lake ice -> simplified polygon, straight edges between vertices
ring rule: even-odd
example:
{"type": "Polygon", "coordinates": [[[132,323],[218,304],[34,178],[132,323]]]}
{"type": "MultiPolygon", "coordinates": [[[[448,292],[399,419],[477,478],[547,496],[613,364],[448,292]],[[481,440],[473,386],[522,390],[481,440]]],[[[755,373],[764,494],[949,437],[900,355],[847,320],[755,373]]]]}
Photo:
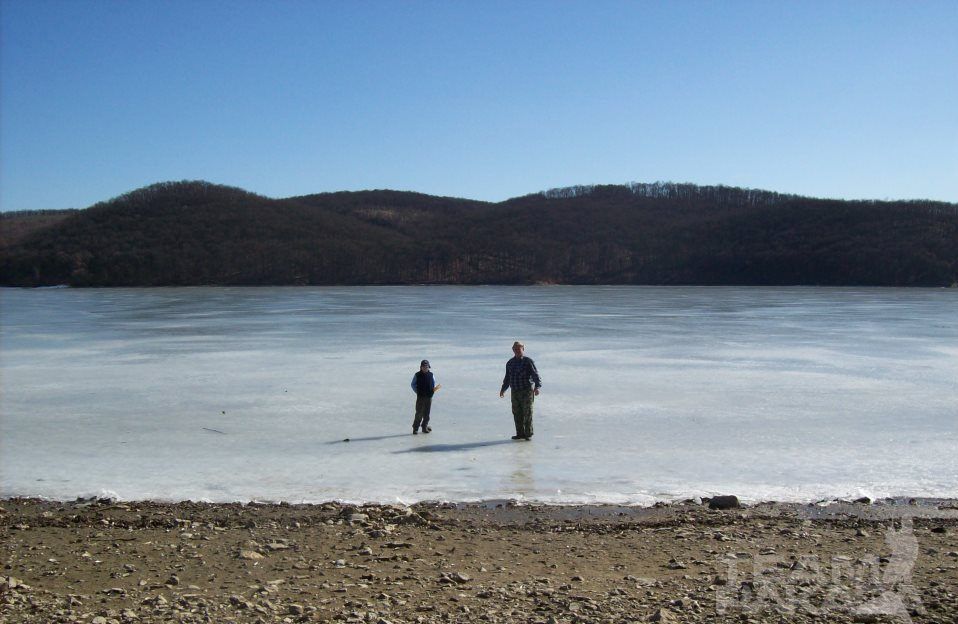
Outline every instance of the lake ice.
{"type": "Polygon", "coordinates": [[[958,290],[933,289],[634,287],[422,287],[92,289],[0,289],[0,496],[39,496],[66,499],[103,493],[126,499],[319,502],[328,500],[392,502],[504,499],[565,503],[638,503],[728,492],[749,500],[815,500],[835,497],[958,496],[958,290]],[[543,390],[535,405],[533,441],[514,443],[509,399],[497,397],[506,362],[513,340],[523,339],[543,378],[543,390]],[[433,402],[431,435],[410,435],[415,397],[408,382],[426,357],[443,387],[433,402]]]}

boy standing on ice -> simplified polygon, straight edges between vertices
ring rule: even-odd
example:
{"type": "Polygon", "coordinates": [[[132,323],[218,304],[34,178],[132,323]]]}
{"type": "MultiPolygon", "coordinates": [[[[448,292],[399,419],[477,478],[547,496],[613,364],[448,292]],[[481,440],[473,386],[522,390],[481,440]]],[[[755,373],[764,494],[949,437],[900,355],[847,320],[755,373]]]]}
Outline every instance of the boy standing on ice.
{"type": "Polygon", "coordinates": [[[420,369],[414,376],[411,383],[412,389],[417,396],[413,426],[413,435],[418,434],[421,425],[423,433],[429,433],[433,430],[429,426],[432,396],[441,386],[436,384],[434,375],[431,371],[428,360],[421,360],[420,369]]]}

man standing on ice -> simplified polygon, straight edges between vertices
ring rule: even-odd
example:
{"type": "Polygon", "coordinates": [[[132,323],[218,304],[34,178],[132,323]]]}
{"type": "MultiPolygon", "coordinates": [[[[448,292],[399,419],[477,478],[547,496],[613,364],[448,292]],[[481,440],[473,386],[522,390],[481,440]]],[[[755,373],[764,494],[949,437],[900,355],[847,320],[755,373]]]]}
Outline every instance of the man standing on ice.
{"type": "Polygon", "coordinates": [[[530,440],[533,434],[532,418],[534,397],[539,395],[542,383],[534,361],[530,358],[524,356],[524,345],[517,340],[512,347],[514,357],[507,361],[505,374],[499,395],[502,399],[507,388],[511,388],[511,401],[516,431],[516,435],[512,436],[512,440],[530,440]]]}

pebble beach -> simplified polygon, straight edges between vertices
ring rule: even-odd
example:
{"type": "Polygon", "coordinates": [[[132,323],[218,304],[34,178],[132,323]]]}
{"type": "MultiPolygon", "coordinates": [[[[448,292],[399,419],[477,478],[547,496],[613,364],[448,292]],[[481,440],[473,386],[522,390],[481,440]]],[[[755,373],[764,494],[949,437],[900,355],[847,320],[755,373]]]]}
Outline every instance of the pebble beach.
{"type": "Polygon", "coordinates": [[[643,507],[521,505],[507,501],[463,505],[426,503],[413,506],[166,503],[95,499],[59,502],[30,499],[0,500],[0,526],[4,566],[0,580],[0,620],[7,622],[50,622],[100,624],[143,622],[359,622],[380,624],[450,622],[609,623],[634,622],[897,622],[950,623],[958,619],[958,504],[949,500],[890,500],[804,504],[763,503],[711,509],[708,500],[643,507]]]}

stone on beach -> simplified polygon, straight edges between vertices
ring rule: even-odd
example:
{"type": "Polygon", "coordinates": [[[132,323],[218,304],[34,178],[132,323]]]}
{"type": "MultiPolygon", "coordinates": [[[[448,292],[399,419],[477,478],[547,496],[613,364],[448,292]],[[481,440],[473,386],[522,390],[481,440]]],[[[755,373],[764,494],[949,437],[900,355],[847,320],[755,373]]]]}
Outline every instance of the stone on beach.
{"type": "Polygon", "coordinates": [[[660,608],[654,612],[648,621],[653,622],[659,622],[667,624],[674,623],[678,624],[678,620],[674,614],[670,610],[660,608]]]}
{"type": "Polygon", "coordinates": [[[709,509],[724,510],[741,507],[740,502],[737,496],[731,495],[714,496],[710,499],[708,505],[709,509]]]}

